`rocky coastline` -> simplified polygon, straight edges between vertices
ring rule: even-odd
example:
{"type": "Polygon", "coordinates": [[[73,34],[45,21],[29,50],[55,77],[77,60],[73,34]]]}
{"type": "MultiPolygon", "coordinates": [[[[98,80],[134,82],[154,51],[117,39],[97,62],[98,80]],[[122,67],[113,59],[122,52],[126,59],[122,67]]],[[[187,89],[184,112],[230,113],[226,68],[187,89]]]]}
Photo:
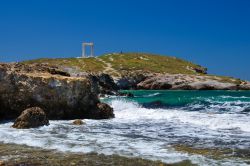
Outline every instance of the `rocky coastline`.
{"type": "MultiPolygon", "coordinates": [[[[24,64],[26,63],[0,63],[0,123],[9,120],[15,121],[11,127],[18,129],[23,129],[39,127],[45,125],[49,125],[49,120],[75,120],[72,124],[78,126],[86,123],[81,119],[107,119],[116,117],[112,109],[109,105],[101,102],[99,98],[111,95],[133,97],[133,94],[120,92],[120,90],[250,90],[250,82],[232,78],[226,78],[208,75],[206,70],[195,69],[196,74],[173,74],[159,73],[132,71],[120,73],[119,76],[101,72],[96,73],[90,72],[82,72],[74,70],[64,66],[55,66],[50,64],[42,63],[24,64]]],[[[36,161],[31,155],[26,158],[17,157],[15,160],[7,160],[2,163],[9,165],[23,164],[34,162],[42,165],[46,162],[59,164],[65,156],[69,158],[67,165],[70,165],[73,160],[78,164],[93,159],[97,159],[101,165],[112,162],[117,161],[118,163],[123,162],[122,165],[126,165],[128,160],[131,164],[138,163],[141,165],[152,165],[157,164],[166,165],[163,163],[150,161],[139,159],[130,159],[118,156],[105,156],[94,154],[81,155],[79,154],[67,154],[48,152],[55,155],[51,157],[51,160],[45,160],[42,158],[36,161]],[[84,156],[86,160],[82,160],[84,156]]],[[[45,155],[44,150],[16,145],[0,144],[5,149],[11,154],[10,149],[16,148],[20,149],[21,155],[35,152],[40,155],[45,155]]],[[[90,164],[96,165],[95,162],[90,164]]]]}
{"type": "Polygon", "coordinates": [[[174,74],[155,74],[157,75],[147,77],[142,81],[137,84],[137,89],[152,90],[250,90],[250,83],[246,81],[237,80],[233,79],[230,80],[230,79],[226,81],[219,77],[206,75],[194,75],[174,74]]]}
{"type": "Polygon", "coordinates": [[[223,78],[206,74],[206,70],[195,70],[198,74],[166,74],[143,72],[127,72],[126,74],[122,73],[119,77],[104,73],[77,72],[58,66],[54,66],[42,63],[27,64],[21,63],[1,63],[0,68],[0,120],[15,119],[26,109],[33,107],[37,107],[42,108],[50,120],[71,119],[106,119],[114,117],[113,109],[105,103],[101,103],[99,99],[100,95],[102,97],[106,95],[116,95],[133,97],[133,95],[119,92],[119,90],[250,90],[250,82],[234,79],[223,80],[223,78]]]}
{"type": "Polygon", "coordinates": [[[174,57],[143,53],[112,53],[110,54],[106,54],[98,57],[90,58],[69,58],[47,59],[38,59],[22,62],[24,64],[40,64],[57,65],[63,73],[68,73],[71,77],[82,78],[87,78],[92,83],[91,90],[102,95],[119,95],[119,90],[250,90],[250,82],[231,77],[212,75],[208,74],[208,69],[200,65],[181,59],[174,57]]]}
{"type": "Polygon", "coordinates": [[[0,66],[0,120],[15,119],[26,109],[33,107],[39,107],[44,110],[49,119],[59,119],[57,120],[66,119],[99,119],[114,118],[113,109],[104,103],[101,103],[98,97],[98,92],[93,88],[90,78],[86,76],[76,77],[71,77],[69,73],[65,72],[54,66],[50,66],[43,64],[27,65],[19,63],[7,64],[2,63],[0,66]]]}
{"type": "MultiPolygon", "coordinates": [[[[250,82],[232,78],[227,78],[226,80],[222,77],[213,76],[204,74],[202,75],[195,75],[175,74],[171,74],[149,73],[143,74],[135,72],[136,73],[131,73],[127,75],[121,75],[121,77],[114,77],[111,75],[105,74],[103,73],[94,75],[94,78],[106,77],[108,79],[96,79],[94,82],[92,79],[95,88],[101,96],[108,95],[116,95],[127,96],[132,97],[131,94],[125,94],[118,91],[121,90],[250,90],[250,82]]],[[[93,74],[90,76],[93,77],[93,74]]]]}

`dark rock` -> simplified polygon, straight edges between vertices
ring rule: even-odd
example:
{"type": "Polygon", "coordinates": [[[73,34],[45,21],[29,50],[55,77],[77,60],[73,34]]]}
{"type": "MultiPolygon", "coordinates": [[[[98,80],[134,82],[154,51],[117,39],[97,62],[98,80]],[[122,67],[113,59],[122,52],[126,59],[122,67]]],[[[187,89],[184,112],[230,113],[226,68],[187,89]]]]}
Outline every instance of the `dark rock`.
{"type": "Polygon", "coordinates": [[[199,67],[193,68],[196,73],[205,74],[207,74],[207,68],[201,67],[201,66],[198,68],[199,67]]]}
{"type": "Polygon", "coordinates": [[[135,89],[137,88],[137,84],[144,80],[148,77],[147,74],[135,73],[131,73],[126,75],[125,75],[121,77],[121,78],[116,81],[116,83],[119,89],[124,89],[126,90],[131,89],[135,89]]]}
{"type": "MultiPolygon", "coordinates": [[[[39,107],[43,109],[47,115],[49,119],[75,119],[96,118],[96,113],[100,110],[96,105],[100,102],[97,94],[98,92],[93,91],[91,81],[88,77],[68,77],[56,74],[57,75],[52,75],[46,65],[27,65],[16,63],[14,64],[0,64],[0,120],[9,119],[14,119],[18,117],[24,109],[31,107],[39,107]]],[[[54,73],[61,73],[57,71],[54,73]]]]}
{"type": "Polygon", "coordinates": [[[56,68],[48,68],[48,72],[53,75],[59,75],[63,76],[70,77],[70,74],[64,71],[62,71],[56,68]]]}
{"type": "Polygon", "coordinates": [[[157,101],[150,102],[148,103],[144,103],[142,106],[146,108],[152,108],[150,109],[154,108],[152,109],[159,108],[167,108],[167,105],[161,101],[157,100],[157,101]]]}
{"type": "Polygon", "coordinates": [[[21,129],[34,128],[46,125],[49,125],[49,121],[45,113],[41,108],[37,107],[31,107],[33,108],[29,108],[23,111],[21,115],[16,119],[12,127],[14,128],[21,129]]]}
{"type": "Polygon", "coordinates": [[[118,92],[117,95],[118,96],[132,97],[134,97],[134,95],[132,93],[128,92],[118,92]]]}
{"type": "Polygon", "coordinates": [[[74,121],[73,124],[76,125],[81,125],[85,124],[82,120],[78,119],[74,121]]]}
{"type": "Polygon", "coordinates": [[[113,79],[107,74],[101,73],[103,74],[92,75],[94,74],[90,75],[89,76],[89,77],[91,81],[92,87],[92,91],[93,91],[99,94],[108,95],[115,95],[118,89],[118,87],[115,83],[113,79]]]}
{"type": "Polygon", "coordinates": [[[113,108],[111,108],[108,104],[104,103],[98,103],[97,106],[99,110],[98,111],[96,114],[96,119],[101,119],[114,118],[113,108]]]}
{"type": "Polygon", "coordinates": [[[244,113],[250,113],[250,107],[246,108],[243,108],[245,109],[240,112],[244,113]]]}
{"type": "Polygon", "coordinates": [[[159,90],[164,89],[165,90],[173,88],[172,87],[172,85],[166,82],[158,82],[160,83],[156,82],[154,83],[150,86],[151,91],[152,90],[159,90]]]}

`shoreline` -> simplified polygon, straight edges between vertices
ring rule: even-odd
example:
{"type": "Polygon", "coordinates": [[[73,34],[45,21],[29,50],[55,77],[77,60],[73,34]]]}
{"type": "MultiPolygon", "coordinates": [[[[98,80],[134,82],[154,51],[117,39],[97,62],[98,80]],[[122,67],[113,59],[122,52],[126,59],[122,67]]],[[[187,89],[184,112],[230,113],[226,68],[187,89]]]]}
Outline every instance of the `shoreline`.
{"type": "MultiPolygon", "coordinates": [[[[248,122],[246,121],[249,109],[242,109],[250,104],[243,105],[240,110],[233,110],[241,104],[233,101],[241,100],[245,100],[249,101],[250,96],[249,91],[239,93],[235,92],[221,91],[209,93],[205,91],[200,93],[188,91],[176,92],[174,91],[165,93],[161,92],[156,94],[145,90],[145,93],[135,94],[135,98],[130,99],[135,100],[141,97],[148,100],[142,103],[152,103],[148,108],[146,104],[141,107],[139,105],[114,99],[114,102],[106,102],[114,108],[116,114],[116,118],[102,121],[92,120],[86,120],[85,126],[81,127],[73,126],[72,121],[51,121],[50,127],[27,130],[20,132],[14,129],[9,128],[11,123],[1,126],[2,135],[7,144],[0,145],[0,156],[14,156],[13,163],[11,158],[7,161],[6,165],[13,165],[17,162],[28,165],[58,165],[65,160],[72,161],[64,165],[83,165],[89,161],[97,161],[97,163],[87,163],[87,165],[156,165],[175,162],[184,160],[185,165],[192,165],[192,163],[203,165],[207,163],[214,164],[222,163],[249,164],[249,156],[248,143],[249,131],[247,127],[248,122]],[[229,114],[222,115],[221,112],[212,111],[206,112],[199,110],[192,111],[196,104],[188,105],[182,101],[187,98],[201,101],[204,105],[201,109],[207,110],[206,106],[215,104],[221,109],[226,109],[229,114]],[[164,100],[162,105],[158,102],[151,102],[151,99],[162,97],[167,100],[168,96],[179,100],[168,100],[166,106],[171,110],[165,110],[164,100]],[[188,111],[171,109],[171,105],[175,106],[175,101],[183,103],[183,105],[177,105],[178,108],[185,106],[188,111]],[[131,147],[142,149],[139,156],[135,151],[128,150],[127,153],[123,153],[125,149],[129,149],[131,147]],[[225,108],[217,97],[219,97],[225,103],[225,96],[230,102],[225,108]],[[177,160],[171,155],[173,151],[182,160],[177,160]],[[230,140],[223,141],[227,136],[227,134],[231,134],[230,140]],[[156,140],[155,146],[150,146],[152,139],[156,140]],[[87,150],[89,143],[93,147],[93,151],[87,150]],[[37,145],[28,141],[34,141],[41,144],[36,148],[37,145]],[[202,100],[208,100],[214,98],[209,104],[202,100]],[[159,138],[163,144],[156,145],[159,138]],[[237,118],[243,123],[234,123],[237,118]],[[139,127],[141,132],[132,132],[139,127]],[[182,141],[182,137],[187,138],[188,142],[182,141]],[[237,141],[237,145],[227,143],[237,141]],[[151,154],[145,153],[152,148],[151,154]],[[58,145],[65,150],[57,149],[58,145]],[[204,134],[208,134],[208,137],[203,137],[204,134]],[[160,153],[160,158],[151,156],[158,156],[160,153]],[[238,139],[240,135],[243,139],[238,139]],[[140,147],[135,146],[140,143],[140,147]],[[109,152],[114,152],[111,156],[109,152]],[[166,156],[171,156],[166,160],[166,156]],[[210,147],[211,143],[215,145],[210,147]],[[161,149],[164,149],[161,155],[161,149]],[[247,148],[239,148],[243,146],[247,148]],[[196,132],[196,135],[191,134],[196,132]],[[39,157],[36,158],[33,154],[39,157]],[[157,133],[161,134],[159,137],[157,133]]],[[[191,104],[193,100],[188,100],[191,104]]]]}
{"type": "Polygon", "coordinates": [[[24,166],[35,165],[59,165],[63,166],[78,165],[89,165],[87,166],[96,165],[110,165],[131,166],[135,165],[142,166],[179,166],[183,165],[190,166],[195,165],[188,161],[183,161],[179,163],[170,164],[164,163],[160,161],[155,161],[132,157],[133,158],[116,155],[108,155],[93,153],[89,153],[85,154],[83,153],[61,152],[54,150],[50,150],[34,147],[23,145],[12,144],[8,144],[0,143],[0,165],[3,166],[26,165],[24,166]]]}

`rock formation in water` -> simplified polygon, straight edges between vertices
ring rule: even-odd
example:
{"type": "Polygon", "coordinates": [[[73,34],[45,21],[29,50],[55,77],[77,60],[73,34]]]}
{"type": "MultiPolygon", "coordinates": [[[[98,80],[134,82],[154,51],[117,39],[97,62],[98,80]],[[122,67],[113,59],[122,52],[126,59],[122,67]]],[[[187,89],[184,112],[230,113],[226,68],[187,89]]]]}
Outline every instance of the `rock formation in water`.
{"type": "Polygon", "coordinates": [[[114,117],[113,110],[108,104],[104,103],[99,103],[98,102],[97,107],[99,111],[96,117],[93,118],[97,119],[107,119],[111,117],[114,117]]]}
{"type": "Polygon", "coordinates": [[[78,125],[79,126],[84,124],[86,123],[81,120],[81,119],[77,119],[73,121],[73,125],[78,125]]]}
{"type": "Polygon", "coordinates": [[[20,116],[16,119],[12,127],[15,128],[19,129],[23,129],[34,128],[46,125],[49,125],[49,121],[46,115],[46,114],[41,108],[37,107],[31,107],[33,108],[29,108],[23,111],[20,116]]]}
{"type": "Polygon", "coordinates": [[[243,81],[233,79],[225,81],[222,78],[214,76],[196,75],[173,74],[172,74],[156,74],[156,75],[148,77],[143,81],[138,84],[137,85],[137,89],[158,90],[165,90],[169,89],[174,90],[239,90],[250,89],[250,83],[243,81]]]}
{"type": "Polygon", "coordinates": [[[94,92],[92,86],[90,78],[86,76],[78,77],[70,77],[69,73],[63,71],[56,67],[43,64],[33,64],[29,65],[18,63],[13,64],[0,64],[0,119],[13,119],[20,115],[23,110],[32,107],[39,107],[43,109],[47,115],[49,119],[78,119],[91,118],[95,119],[110,118],[114,117],[113,109],[107,105],[102,108],[96,92],[94,92]]]}

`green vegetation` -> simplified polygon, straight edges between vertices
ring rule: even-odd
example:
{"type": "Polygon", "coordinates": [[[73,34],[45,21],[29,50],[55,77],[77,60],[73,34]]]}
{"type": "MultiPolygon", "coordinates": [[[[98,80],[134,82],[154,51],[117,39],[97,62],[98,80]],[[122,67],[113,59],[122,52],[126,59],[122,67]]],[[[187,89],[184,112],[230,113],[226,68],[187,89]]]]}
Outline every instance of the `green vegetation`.
{"type": "Polygon", "coordinates": [[[65,67],[76,68],[80,71],[95,72],[99,72],[104,70],[105,68],[104,69],[105,64],[104,64],[96,58],[62,58],[52,59],[44,58],[42,59],[38,59],[22,62],[25,63],[31,64],[34,63],[47,63],[51,65],[56,65],[60,67],[65,67]]]}
{"type": "Polygon", "coordinates": [[[51,65],[56,65],[63,68],[71,68],[77,71],[84,72],[84,71],[94,73],[98,73],[103,72],[111,75],[115,77],[119,77],[120,75],[125,74],[132,72],[145,73],[179,74],[200,75],[205,75],[211,79],[216,80],[220,82],[225,82],[239,84],[243,83],[242,80],[229,77],[210,75],[203,74],[206,70],[206,68],[196,64],[174,57],[168,56],[163,56],[151,54],[141,53],[125,53],[121,54],[117,53],[110,54],[106,54],[98,57],[92,58],[94,57],[86,58],[68,58],[46,59],[48,58],[32,60],[23,62],[24,63],[32,64],[33,63],[47,63],[51,65]]]}
{"type": "Polygon", "coordinates": [[[162,56],[150,54],[134,53],[128,53],[126,54],[110,54],[102,56],[100,58],[109,63],[111,63],[114,69],[121,72],[124,71],[142,71],[156,73],[161,73],[180,74],[178,73],[185,74],[194,74],[195,72],[192,68],[204,69],[200,66],[174,57],[166,56],[162,56]]]}
{"type": "MultiPolygon", "coordinates": [[[[159,73],[182,74],[197,74],[194,69],[204,70],[205,68],[187,61],[182,60],[174,57],[140,53],[127,53],[123,54],[109,54],[103,55],[97,58],[82,58],[48,59],[40,59],[23,62],[26,63],[48,63],[52,65],[57,65],[65,67],[75,67],[81,71],[96,72],[101,72],[105,70],[109,65],[117,72],[122,73],[132,71],[139,71],[155,73],[159,73]]],[[[107,74],[108,73],[112,75],[114,72],[107,70],[107,74]]]]}

